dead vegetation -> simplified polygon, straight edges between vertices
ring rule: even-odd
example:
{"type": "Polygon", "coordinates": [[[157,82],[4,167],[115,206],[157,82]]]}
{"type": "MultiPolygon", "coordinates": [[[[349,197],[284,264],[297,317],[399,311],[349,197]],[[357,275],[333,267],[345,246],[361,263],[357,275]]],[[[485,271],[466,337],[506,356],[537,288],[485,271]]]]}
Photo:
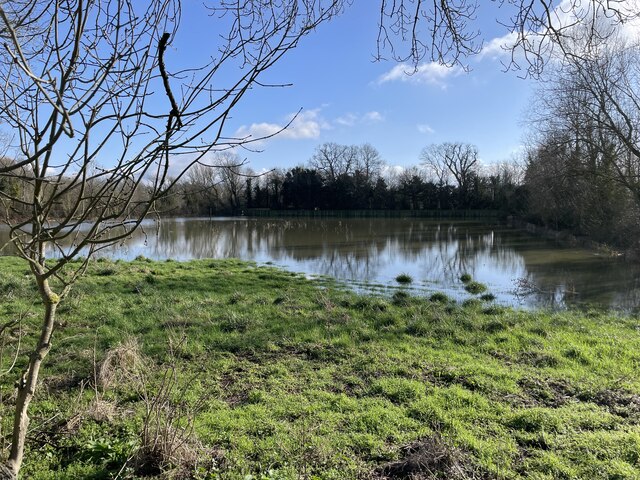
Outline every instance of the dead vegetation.
{"type": "Polygon", "coordinates": [[[374,473],[373,478],[379,480],[405,479],[412,480],[434,480],[438,479],[455,480],[470,480],[489,478],[480,472],[465,452],[449,444],[437,433],[407,446],[401,449],[401,459],[380,466],[374,473]]]}
{"type": "Polygon", "coordinates": [[[97,367],[95,382],[97,387],[104,391],[110,389],[116,385],[128,382],[139,375],[144,365],[143,359],[137,339],[129,339],[107,351],[104,358],[97,367]]]}

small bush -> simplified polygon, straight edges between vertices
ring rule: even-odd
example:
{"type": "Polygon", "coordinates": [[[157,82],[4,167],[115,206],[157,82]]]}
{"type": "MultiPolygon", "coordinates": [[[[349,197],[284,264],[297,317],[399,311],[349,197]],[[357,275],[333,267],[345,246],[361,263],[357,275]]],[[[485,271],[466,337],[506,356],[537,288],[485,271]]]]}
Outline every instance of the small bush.
{"type": "Polygon", "coordinates": [[[466,273],[465,273],[461,275],[460,279],[464,284],[468,283],[472,281],[472,277],[470,274],[466,273]]]}
{"type": "Polygon", "coordinates": [[[413,279],[409,274],[403,273],[401,274],[400,274],[395,278],[396,282],[403,284],[408,284],[413,282],[413,279]]]}
{"type": "Polygon", "coordinates": [[[487,302],[495,301],[496,297],[494,294],[490,293],[486,293],[480,296],[480,300],[487,302]]]}

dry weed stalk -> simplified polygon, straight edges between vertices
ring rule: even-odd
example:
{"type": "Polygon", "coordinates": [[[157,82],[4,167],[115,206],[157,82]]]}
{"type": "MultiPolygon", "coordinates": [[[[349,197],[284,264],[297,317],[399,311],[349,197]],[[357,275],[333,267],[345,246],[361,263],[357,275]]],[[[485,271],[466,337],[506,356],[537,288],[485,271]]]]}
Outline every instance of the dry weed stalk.
{"type": "Polygon", "coordinates": [[[204,446],[195,436],[194,425],[196,416],[204,407],[208,397],[201,395],[194,399],[190,398],[193,392],[192,387],[196,380],[197,373],[185,377],[179,367],[178,352],[186,348],[186,335],[177,340],[169,340],[169,362],[164,366],[161,378],[157,381],[142,374],[137,384],[139,394],[144,404],[145,411],[141,439],[141,445],[133,460],[136,473],[148,475],[171,471],[173,477],[182,477],[197,468],[205,457],[211,463],[217,455],[208,455],[204,446]]]}

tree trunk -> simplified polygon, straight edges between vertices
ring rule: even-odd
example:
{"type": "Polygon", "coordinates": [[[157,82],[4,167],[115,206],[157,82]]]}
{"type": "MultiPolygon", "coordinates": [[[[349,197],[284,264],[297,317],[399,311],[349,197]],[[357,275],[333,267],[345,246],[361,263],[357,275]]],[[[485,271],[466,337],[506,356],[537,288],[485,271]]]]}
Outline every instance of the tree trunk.
{"type": "Polygon", "coordinates": [[[56,309],[60,298],[50,290],[47,280],[39,280],[38,284],[45,306],[45,311],[39,339],[35,348],[30,356],[28,364],[18,383],[10,454],[5,464],[0,469],[0,480],[16,479],[22,465],[25,442],[29,424],[28,408],[35,393],[40,369],[43,361],[51,347],[50,343],[54,328],[56,309]]]}

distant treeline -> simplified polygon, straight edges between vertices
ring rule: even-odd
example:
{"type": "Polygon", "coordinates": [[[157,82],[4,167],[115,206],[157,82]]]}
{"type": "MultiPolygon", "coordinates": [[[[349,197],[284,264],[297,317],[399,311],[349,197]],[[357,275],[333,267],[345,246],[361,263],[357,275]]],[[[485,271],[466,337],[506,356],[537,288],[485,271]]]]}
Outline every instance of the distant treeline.
{"type": "Polygon", "coordinates": [[[314,155],[307,164],[286,170],[276,169],[262,175],[256,175],[243,166],[239,158],[227,154],[217,161],[217,167],[197,165],[159,207],[162,212],[175,215],[197,215],[228,214],[248,209],[295,210],[433,210],[486,209],[514,213],[523,211],[525,207],[525,195],[516,166],[504,163],[482,171],[474,164],[466,168],[462,175],[453,175],[459,170],[460,164],[452,165],[448,174],[426,164],[404,169],[392,169],[384,163],[376,149],[370,145],[350,146],[327,143],[318,147],[314,155]]]}
{"type": "MultiPolygon", "coordinates": [[[[506,163],[480,166],[476,146],[460,143],[446,143],[429,146],[422,151],[418,165],[406,168],[391,167],[384,163],[376,149],[370,145],[353,146],[328,143],[320,145],[307,163],[287,170],[275,169],[263,174],[254,174],[235,153],[225,152],[217,154],[210,165],[196,164],[155,206],[155,211],[166,216],[195,216],[232,215],[240,212],[265,215],[270,213],[340,211],[361,212],[362,216],[384,216],[384,212],[412,211],[415,216],[433,216],[431,212],[477,212],[483,210],[494,214],[513,215],[556,230],[568,230],[574,234],[626,249],[640,250],[640,163],[637,156],[596,122],[576,123],[562,117],[562,111],[552,115],[546,130],[527,152],[524,163],[506,163]]],[[[30,207],[28,203],[29,172],[22,169],[10,175],[0,176],[0,216],[20,219],[30,207]]],[[[54,215],[63,218],[71,208],[91,209],[93,192],[102,188],[97,180],[81,189],[71,188],[53,204],[54,215]]],[[[145,204],[147,195],[143,188],[137,188],[131,198],[131,209],[145,204]]],[[[44,184],[46,188],[63,189],[66,178],[59,176],[44,184]]],[[[572,114],[569,104],[562,107],[572,114]]],[[[0,159],[5,164],[11,160],[0,159]]]]}

